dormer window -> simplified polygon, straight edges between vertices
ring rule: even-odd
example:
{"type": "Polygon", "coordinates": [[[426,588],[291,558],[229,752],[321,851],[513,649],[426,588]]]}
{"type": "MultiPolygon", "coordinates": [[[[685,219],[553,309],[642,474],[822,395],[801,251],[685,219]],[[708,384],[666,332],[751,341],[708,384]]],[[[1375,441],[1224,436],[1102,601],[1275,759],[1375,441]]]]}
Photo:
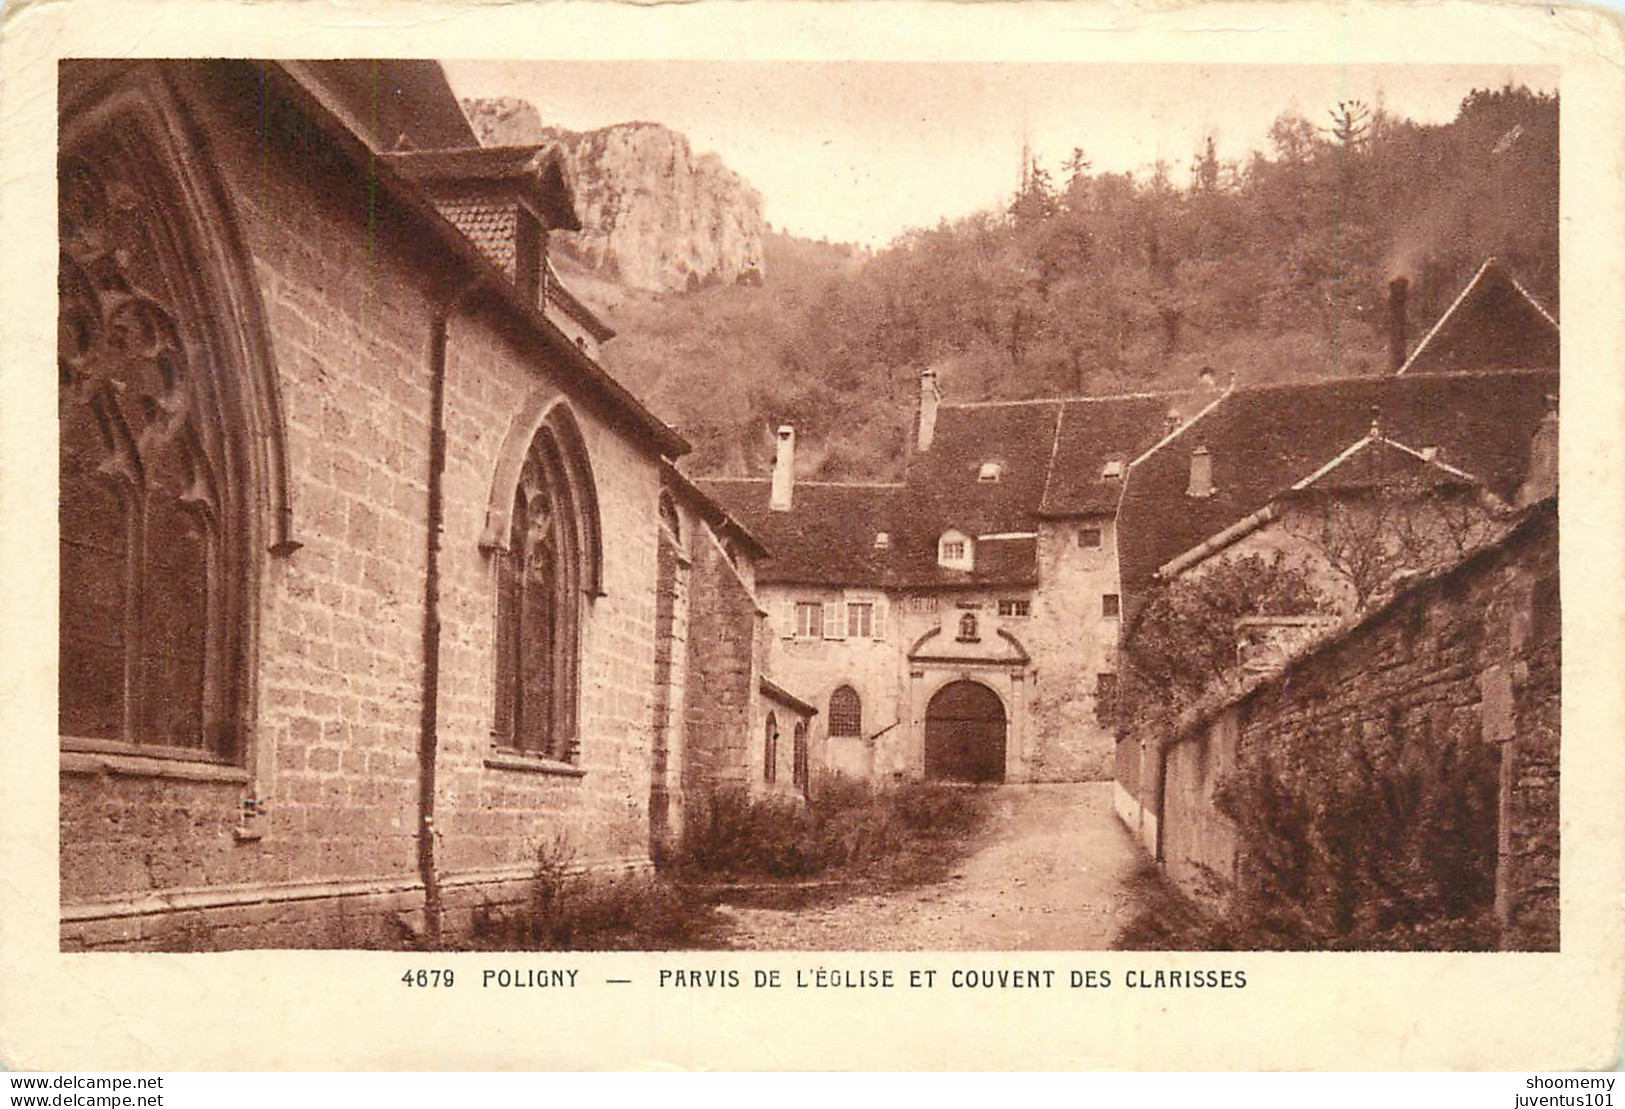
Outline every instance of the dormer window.
{"type": "Polygon", "coordinates": [[[1105,461],[1101,474],[1101,481],[1122,479],[1124,469],[1124,463],[1122,459],[1113,458],[1105,461]]]}
{"type": "Polygon", "coordinates": [[[982,464],[979,470],[978,477],[978,482],[997,482],[1001,479],[1003,467],[1000,462],[989,461],[982,464]]]}
{"type": "Polygon", "coordinates": [[[974,569],[974,552],[971,538],[958,530],[950,530],[939,537],[938,554],[938,564],[944,568],[968,571],[974,569]]]}
{"type": "Polygon", "coordinates": [[[977,616],[973,613],[965,613],[959,618],[957,641],[963,643],[978,642],[980,638],[977,616]]]}
{"type": "Polygon", "coordinates": [[[882,531],[876,533],[873,543],[874,550],[889,550],[891,546],[891,538],[888,532],[882,531]]]}

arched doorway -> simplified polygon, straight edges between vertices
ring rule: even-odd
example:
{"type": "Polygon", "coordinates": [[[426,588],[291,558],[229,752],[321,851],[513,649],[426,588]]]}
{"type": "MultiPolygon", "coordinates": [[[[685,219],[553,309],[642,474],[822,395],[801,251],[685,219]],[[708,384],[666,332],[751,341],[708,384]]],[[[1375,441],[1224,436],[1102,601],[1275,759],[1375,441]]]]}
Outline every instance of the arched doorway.
{"type": "Polygon", "coordinates": [[[1002,782],[1005,776],[1006,744],[1006,721],[1003,707],[996,694],[986,686],[974,681],[962,680],[947,685],[932,698],[927,709],[925,728],[925,776],[932,780],[979,782],[1002,782]]]}

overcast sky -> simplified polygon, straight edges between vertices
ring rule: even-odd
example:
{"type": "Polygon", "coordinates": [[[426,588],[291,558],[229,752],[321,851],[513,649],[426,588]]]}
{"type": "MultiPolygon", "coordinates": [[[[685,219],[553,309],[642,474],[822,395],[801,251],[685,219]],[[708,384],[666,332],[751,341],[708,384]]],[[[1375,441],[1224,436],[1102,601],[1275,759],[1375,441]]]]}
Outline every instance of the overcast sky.
{"type": "Polygon", "coordinates": [[[546,123],[580,131],[632,120],[657,121],[686,134],[697,152],[713,151],[762,193],[766,218],[776,227],[809,237],[883,245],[908,227],[928,226],[1006,201],[1018,182],[1023,140],[1059,181],[1062,162],[1078,145],[1098,171],[1143,171],[1164,158],[1184,184],[1190,159],[1210,133],[1222,159],[1239,159],[1266,145],[1269,126],[1282,110],[1295,109],[1320,126],[1339,99],[1359,99],[1421,122],[1447,122],[1471,88],[1519,84],[1556,92],[1556,70],[1505,66],[1231,66],[979,63],[592,61],[446,62],[453,87],[461,97],[509,95],[532,101],[546,123]]]}

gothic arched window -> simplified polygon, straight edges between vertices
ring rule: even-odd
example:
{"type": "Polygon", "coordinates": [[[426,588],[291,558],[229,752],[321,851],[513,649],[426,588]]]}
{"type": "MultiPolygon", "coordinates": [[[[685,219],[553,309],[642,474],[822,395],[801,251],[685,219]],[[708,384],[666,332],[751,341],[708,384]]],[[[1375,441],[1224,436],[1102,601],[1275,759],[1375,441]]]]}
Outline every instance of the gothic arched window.
{"type": "Polygon", "coordinates": [[[851,686],[843,685],[831,695],[829,703],[829,735],[854,737],[862,735],[862,715],[861,702],[858,694],[851,686]]]}
{"type": "Polygon", "coordinates": [[[776,715],[770,711],[766,719],[764,734],[764,760],[763,781],[770,783],[776,781],[777,769],[779,732],[776,715]]]}
{"type": "Polygon", "coordinates": [[[259,493],[278,516],[272,550],[290,550],[279,438],[274,425],[276,407],[252,289],[226,218],[184,151],[189,134],[159,81],[139,72],[99,103],[65,110],[59,144],[59,725],[64,748],[106,750],[128,745],[145,754],[197,760],[241,762],[246,755],[247,656],[254,623],[251,587],[259,493]],[[269,475],[262,491],[254,480],[258,463],[269,475]]]}
{"type": "Polygon", "coordinates": [[[799,721],[795,724],[793,732],[793,785],[804,794],[808,791],[810,783],[810,753],[805,722],[799,721]]]}
{"type": "Polygon", "coordinates": [[[506,550],[497,551],[497,697],[495,729],[498,745],[517,752],[562,762],[575,762],[578,756],[577,713],[580,625],[583,596],[581,530],[559,436],[546,426],[537,433],[522,465],[514,495],[506,550]]]}

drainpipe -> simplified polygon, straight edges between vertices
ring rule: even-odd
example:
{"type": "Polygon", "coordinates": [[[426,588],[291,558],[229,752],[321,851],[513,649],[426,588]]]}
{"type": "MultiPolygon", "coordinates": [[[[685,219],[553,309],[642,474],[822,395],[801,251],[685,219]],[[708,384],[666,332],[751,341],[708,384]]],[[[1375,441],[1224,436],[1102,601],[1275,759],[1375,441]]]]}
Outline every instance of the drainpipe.
{"type": "Polygon", "coordinates": [[[1160,864],[1165,860],[1163,847],[1165,828],[1164,816],[1166,797],[1165,785],[1168,760],[1168,747],[1159,736],[1156,744],[1157,750],[1157,776],[1154,805],[1154,813],[1156,821],[1154,841],[1152,851],[1154,861],[1160,864]]]}
{"type": "Polygon", "coordinates": [[[445,303],[437,308],[431,322],[429,364],[431,395],[423,632],[423,676],[419,748],[419,824],[417,838],[417,861],[424,888],[425,940],[432,947],[440,946],[443,910],[437,864],[434,816],[437,763],[440,623],[439,610],[439,559],[444,518],[443,476],[446,452],[445,413],[446,353],[449,321],[481,284],[478,278],[461,286],[445,303]]]}

